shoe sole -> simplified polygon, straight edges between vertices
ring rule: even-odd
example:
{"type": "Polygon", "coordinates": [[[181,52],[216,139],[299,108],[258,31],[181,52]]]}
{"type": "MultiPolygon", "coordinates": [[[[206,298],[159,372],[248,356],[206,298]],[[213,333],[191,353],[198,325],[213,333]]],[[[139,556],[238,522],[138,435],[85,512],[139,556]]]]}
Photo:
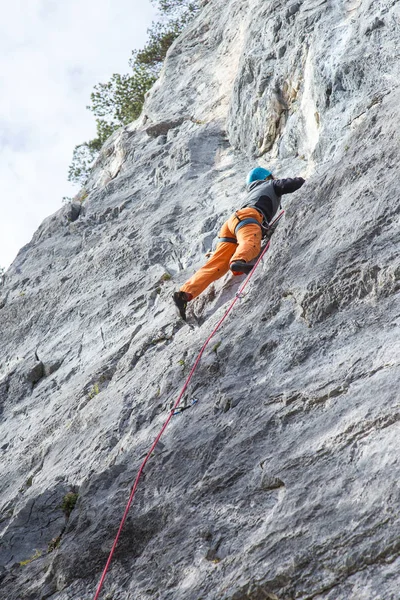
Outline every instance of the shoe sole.
{"type": "Polygon", "coordinates": [[[250,265],[245,265],[235,268],[230,267],[231,272],[235,275],[248,274],[251,272],[254,267],[254,265],[248,264],[250,265]]]}

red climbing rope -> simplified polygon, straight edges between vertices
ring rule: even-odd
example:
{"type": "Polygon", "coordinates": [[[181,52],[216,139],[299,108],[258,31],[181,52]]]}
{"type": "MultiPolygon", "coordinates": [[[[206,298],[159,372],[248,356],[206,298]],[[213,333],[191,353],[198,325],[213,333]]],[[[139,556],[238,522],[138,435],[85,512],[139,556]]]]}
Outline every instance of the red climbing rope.
{"type": "MultiPolygon", "coordinates": [[[[161,429],[150,448],[139,469],[134,483],[116,536],[97,588],[94,600],[98,600],[103,584],[111,562],[117,544],[131,505],[143,470],[151,455],[174,414],[188,386],[204,352],[210,341],[218,330],[233,308],[238,299],[242,298],[243,291],[252,277],[258,265],[269,248],[270,244],[270,239],[263,250],[251,271],[236,294],[230,305],[202,346],[200,351],[186,380],[183,387],[168,416],[161,429]]],[[[272,226],[278,222],[285,212],[283,210],[270,225],[272,226]]]]}

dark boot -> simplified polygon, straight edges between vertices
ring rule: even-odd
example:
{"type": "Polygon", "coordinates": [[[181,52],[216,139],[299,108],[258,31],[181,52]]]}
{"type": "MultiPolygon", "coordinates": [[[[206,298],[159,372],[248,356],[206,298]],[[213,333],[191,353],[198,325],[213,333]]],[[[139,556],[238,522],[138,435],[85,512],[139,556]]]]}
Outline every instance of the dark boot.
{"type": "Polygon", "coordinates": [[[173,294],[173,300],[175,304],[179,311],[179,313],[182,318],[182,319],[186,321],[186,314],[187,302],[191,299],[190,295],[182,291],[178,291],[173,294]]]}
{"type": "Polygon", "coordinates": [[[254,266],[254,264],[243,261],[237,260],[239,261],[235,261],[230,264],[230,269],[234,275],[246,274],[250,273],[254,266]]]}

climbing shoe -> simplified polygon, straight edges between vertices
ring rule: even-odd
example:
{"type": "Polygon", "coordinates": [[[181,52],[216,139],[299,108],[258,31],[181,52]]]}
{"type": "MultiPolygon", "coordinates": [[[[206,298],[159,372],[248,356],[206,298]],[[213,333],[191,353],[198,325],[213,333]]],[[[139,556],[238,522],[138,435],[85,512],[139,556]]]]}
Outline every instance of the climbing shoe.
{"type": "Polygon", "coordinates": [[[243,261],[237,260],[239,261],[235,261],[230,264],[230,269],[234,276],[235,275],[248,274],[253,269],[254,265],[254,264],[243,261]]]}
{"type": "Polygon", "coordinates": [[[185,292],[181,291],[180,291],[173,293],[173,300],[177,308],[182,319],[186,321],[186,312],[187,302],[191,299],[190,295],[185,292]]]}

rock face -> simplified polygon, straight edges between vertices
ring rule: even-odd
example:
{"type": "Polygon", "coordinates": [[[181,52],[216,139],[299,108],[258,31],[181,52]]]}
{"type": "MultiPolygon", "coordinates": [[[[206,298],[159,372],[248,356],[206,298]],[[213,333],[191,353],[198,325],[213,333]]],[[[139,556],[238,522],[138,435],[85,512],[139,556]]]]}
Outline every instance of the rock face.
{"type": "Polygon", "coordinates": [[[223,221],[243,202],[245,173],[257,163],[272,169],[278,177],[302,175],[308,180],[301,190],[282,199],[286,214],[250,287],[205,353],[185,398],[199,400],[194,407],[173,419],[147,465],[102,592],[101,598],[155,600],[397,600],[400,563],[399,484],[399,255],[400,73],[398,48],[400,4],[394,0],[210,1],[170,50],[161,78],[148,95],[142,118],[108,140],[86,186],[75,202],[47,219],[15,259],[0,289],[1,345],[0,367],[1,533],[0,597],[5,600],[89,600],[94,594],[139,466],[169,412],[203,343],[237,290],[237,278],[220,280],[190,305],[191,328],[176,317],[170,295],[201,265],[223,221]]]}

